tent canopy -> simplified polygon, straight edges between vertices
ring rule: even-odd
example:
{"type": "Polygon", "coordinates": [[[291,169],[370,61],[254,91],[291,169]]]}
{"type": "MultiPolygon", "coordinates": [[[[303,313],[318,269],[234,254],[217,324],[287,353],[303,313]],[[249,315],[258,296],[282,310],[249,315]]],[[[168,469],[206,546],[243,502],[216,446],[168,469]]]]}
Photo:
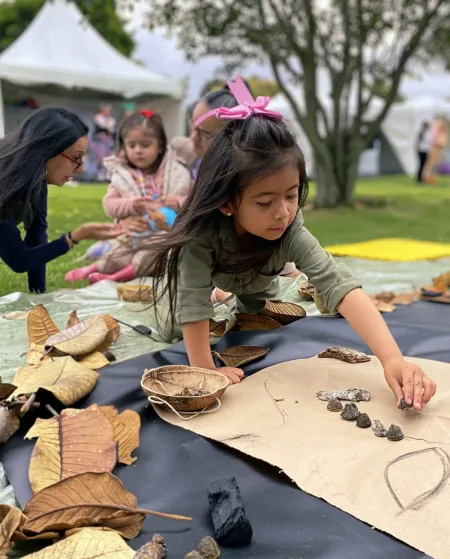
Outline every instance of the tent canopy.
{"type": "Polygon", "coordinates": [[[183,91],[181,83],[171,78],[152,73],[124,56],[112,47],[86,20],[77,7],[71,2],[64,0],[49,0],[21,36],[7,49],[0,55],[0,79],[19,85],[29,87],[52,85],[78,90],[88,90],[113,94],[123,98],[133,98],[145,95],[169,96],[175,99],[181,98],[183,91]]]}

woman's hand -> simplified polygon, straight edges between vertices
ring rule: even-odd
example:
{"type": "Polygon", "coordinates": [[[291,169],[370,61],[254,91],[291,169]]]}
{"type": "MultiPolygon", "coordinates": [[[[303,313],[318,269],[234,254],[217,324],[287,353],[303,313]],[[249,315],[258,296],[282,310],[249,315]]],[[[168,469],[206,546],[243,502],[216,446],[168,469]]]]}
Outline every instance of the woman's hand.
{"type": "Polygon", "coordinates": [[[149,228],[149,222],[142,217],[130,216],[130,217],[119,220],[119,225],[125,228],[130,231],[135,232],[148,232],[149,228]]]}
{"type": "Polygon", "coordinates": [[[124,227],[120,225],[111,223],[86,223],[73,231],[71,235],[73,241],[78,242],[82,240],[106,240],[113,239],[123,234],[128,233],[128,230],[124,227]]]}
{"type": "Polygon", "coordinates": [[[436,383],[426,375],[418,365],[407,363],[403,358],[395,358],[386,362],[384,366],[384,370],[386,381],[396,397],[398,407],[403,397],[408,405],[414,405],[415,410],[419,410],[429,402],[436,392],[436,383]]]}
{"type": "Polygon", "coordinates": [[[221,367],[213,369],[223,374],[228,377],[229,381],[229,384],[236,384],[240,382],[244,377],[244,373],[241,369],[232,367],[221,367]]]}

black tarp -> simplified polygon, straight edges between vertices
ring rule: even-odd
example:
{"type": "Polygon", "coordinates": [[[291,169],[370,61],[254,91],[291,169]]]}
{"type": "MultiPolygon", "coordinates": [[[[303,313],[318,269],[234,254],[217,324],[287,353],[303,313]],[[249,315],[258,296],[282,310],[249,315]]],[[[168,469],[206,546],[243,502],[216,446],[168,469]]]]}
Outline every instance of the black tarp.
{"type": "MultiPolygon", "coordinates": [[[[148,517],[141,535],[130,543],[134,549],[147,542],[155,531],[162,533],[167,541],[170,559],[180,559],[205,535],[213,535],[206,494],[206,489],[212,479],[233,476],[237,478],[254,532],[252,545],[239,549],[222,549],[222,558],[273,559],[414,559],[425,558],[423,554],[386,535],[319,499],[304,493],[271,466],[160,420],[152,408],[146,408],[146,399],[140,387],[140,380],[144,369],[169,364],[188,364],[183,344],[179,343],[164,351],[142,356],[107,368],[101,374],[95,390],[78,406],[86,407],[91,404],[114,405],[121,411],[127,408],[136,410],[141,414],[142,424],[137,462],[129,467],[117,467],[114,473],[123,481],[126,488],[137,496],[139,507],[192,516],[194,520],[188,523],[148,517]]],[[[218,345],[219,349],[240,344],[266,346],[271,350],[265,358],[244,367],[247,375],[280,362],[313,356],[330,345],[341,345],[367,351],[366,347],[342,318],[307,318],[278,330],[229,333],[218,345]]],[[[450,362],[450,306],[419,302],[407,307],[399,307],[396,312],[385,316],[396,339],[405,355],[450,362]]],[[[24,425],[21,432],[0,448],[0,458],[22,506],[31,496],[27,473],[33,441],[23,441],[24,425]]]]}

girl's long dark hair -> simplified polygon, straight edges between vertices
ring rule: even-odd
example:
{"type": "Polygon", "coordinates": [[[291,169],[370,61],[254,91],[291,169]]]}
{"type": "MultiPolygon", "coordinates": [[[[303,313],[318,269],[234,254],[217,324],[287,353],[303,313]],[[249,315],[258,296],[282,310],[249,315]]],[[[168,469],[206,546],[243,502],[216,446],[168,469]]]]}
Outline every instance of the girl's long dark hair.
{"type": "Polygon", "coordinates": [[[20,129],[7,135],[0,142],[0,220],[4,221],[11,216],[18,202],[22,202],[32,215],[38,210],[44,183],[45,168],[48,160],[62,153],[80,138],[88,134],[88,128],[77,115],[65,109],[49,107],[36,110],[24,121],[20,129]]]}
{"type": "MultiPolygon", "coordinates": [[[[209,231],[213,234],[220,217],[219,209],[230,202],[239,204],[239,197],[242,189],[256,179],[268,176],[289,165],[296,166],[299,174],[299,207],[305,202],[308,192],[308,186],[304,158],[295,138],[284,121],[274,120],[261,116],[253,116],[244,120],[230,122],[222,129],[209,146],[200,166],[197,179],[171,230],[159,240],[152,251],[152,270],[147,270],[148,275],[153,275],[153,286],[156,304],[168,292],[170,301],[170,319],[175,323],[177,279],[180,252],[184,246],[195,241],[198,237],[209,231]]],[[[275,251],[279,248],[282,238],[276,241],[269,241],[250,235],[241,239],[242,246],[227,262],[215,262],[215,270],[233,274],[251,270],[257,274],[275,251]]]]}

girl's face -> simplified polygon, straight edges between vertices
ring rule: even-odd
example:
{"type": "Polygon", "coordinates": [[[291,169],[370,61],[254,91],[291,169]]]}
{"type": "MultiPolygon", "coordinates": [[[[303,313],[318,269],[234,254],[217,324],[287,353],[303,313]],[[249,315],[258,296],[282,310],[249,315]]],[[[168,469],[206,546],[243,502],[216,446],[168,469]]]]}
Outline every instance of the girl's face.
{"type": "Polygon", "coordinates": [[[60,186],[73,179],[75,172],[83,172],[83,156],[85,155],[88,143],[87,136],[83,136],[63,152],[57,156],[51,159],[47,162],[46,169],[47,172],[45,177],[49,184],[60,186]]]}
{"type": "Polygon", "coordinates": [[[144,171],[150,171],[162,151],[159,140],[147,130],[141,126],[138,126],[127,132],[124,138],[125,153],[128,160],[135,167],[144,171]]]}
{"type": "Polygon", "coordinates": [[[299,196],[299,170],[293,166],[289,166],[266,177],[254,180],[243,189],[240,197],[235,203],[231,203],[220,210],[227,215],[231,211],[235,221],[235,229],[238,236],[247,233],[272,241],[279,239],[294,220],[298,210],[299,196]]]}
{"type": "Polygon", "coordinates": [[[199,158],[203,157],[208,147],[212,140],[218,133],[221,129],[223,125],[219,120],[212,116],[203,121],[199,126],[195,127],[193,123],[199,118],[208,112],[210,108],[205,102],[201,101],[195,107],[192,115],[191,132],[190,137],[194,145],[195,151],[199,158]]]}

